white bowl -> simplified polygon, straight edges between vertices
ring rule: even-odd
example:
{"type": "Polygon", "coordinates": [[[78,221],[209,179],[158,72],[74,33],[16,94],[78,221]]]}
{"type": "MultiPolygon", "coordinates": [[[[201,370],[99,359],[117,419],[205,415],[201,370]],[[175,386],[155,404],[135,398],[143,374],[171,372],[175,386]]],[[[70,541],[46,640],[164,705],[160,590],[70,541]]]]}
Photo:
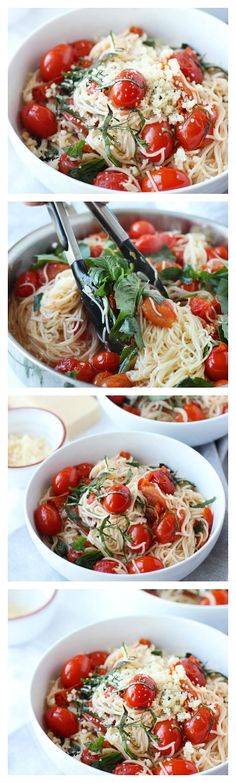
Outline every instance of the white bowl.
{"type": "MultiPolygon", "coordinates": [[[[160,617],[154,611],[153,616],[115,618],[85,627],[62,639],[49,649],[39,663],[32,679],[30,695],[31,715],[32,725],[39,744],[56,767],[60,769],[61,774],[91,775],[91,768],[70,757],[51,741],[43,729],[42,720],[45,698],[50,680],[57,676],[62,666],[67,659],[81,652],[89,652],[101,648],[110,649],[121,645],[124,641],[129,644],[141,637],[150,638],[161,648],[176,654],[183,655],[189,650],[201,660],[208,662],[209,668],[220,671],[227,676],[227,636],[210,627],[184,619],[180,623],[178,618],[174,617],[168,618],[160,617]]],[[[200,774],[227,774],[227,763],[223,763],[217,767],[200,774]]],[[[92,775],[108,775],[93,768],[92,775]]]]}
{"type": "Polygon", "coordinates": [[[119,430],[121,427],[127,431],[151,432],[174,438],[190,446],[196,447],[213,441],[227,434],[228,430],[228,412],[217,417],[196,422],[171,422],[157,421],[141,416],[137,416],[125,410],[111,401],[107,396],[100,396],[99,401],[100,405],[119,430]]]}
{"type": "Polygon", "coordinates": [[[26,643],[41,633],[51,621],[55,608],[57,591],[50,588],[30,590],[23,590],[9,589],[8,594],[8,604],[13,616],[8,618],[8,635],[9,645],[13,646],[26,643]]]}
{"type": "Polygon", "coordinates": [[[160,596],[156,596],[149,592],[146,594],[148,598],[157,600],[157,608],[158,614],[179,616],[186,618],[212,626],[226,634],[228,631],[228,605],[216,605],[212,606],[196,605],[176,602],[163,598],[160,596]]]}
{"type": "MultiPolygon", "coordinates": [[[[29,407],[9,408],[8,415],[8,434],[25,434],[31,437],[43,437],[48,443],[53,453],[62,446],[66,437],[66,429],[63,421],[54,413],[45,409],[29,407]]],[[[9,488],[14,487],[25,487],[37,468],[44,460],[29,465],[22,466],[8,467],[9,488]]]]}
{"type": "Polygon", "coordinates": [[[41,554],[53,568],[68,579],[88,581],[124,581],[135,582],[155,580],[164,581],[171,579],[179,580],[190,573],[203,562],[214,546],[219,536],[224,521],[225,505],[224,491],[220,479],[211,465],[203,457],[188,446],[177,441],[166,437],[148,433],[141,438],[139,432],[105,432],[97,435],[79,439],[61,449],[49,457],[38,469],[29,483],[26,493],[25,511],[28,530],[34,543],[41,554]],[[56,554],[43,543],[36,530],[34,520],[34,512],[44,492],[49,486],[54,475],[67,465],[74,465],[81,461],[95,463],[106,455],[111,457],[122,450],[127,450],[144,464],[158,464],[162,462],[168,465],[180,475],[185,476],[196,485],[205,499],[217,496],[214,505],[214,520],[210,537],[204,546],[189,558],[177,564],[159,571],[153,571],[146,574],[122,575],[106,574],[83,568],[79,566],[69,562],[56,554]]]}
{"type": "MultiPolygon", "coordinates": [[[[174,46],[180,46],[182,42],[186,41],[199,52],[206,55],[207,60],[216,63],[227,71],[227,25],[218,19],[195,9],[187,8],[174,10],[155,8],[116,8],[110,9],[96,8],[96,14],[93,8],[74,10],[43,25],[25,40],[11,61],[9,69],[9,104],[10,138],[15,149],[23,164],[31,170],[33,176],[44,184],[53,193],[83,193],[94,194],[94,186],[88,185],[60,173],[38,158],[25,146],[20,137],[18,117],[23,85],[29,72],[37,67],[41,56],[49,48],[61,42],[73,40],[77,37],[86,38],[95,38],[106,35],[111,30],[119,32],[135,24],[144,28],[149,33],[174,46]]],[[[181,193],[221,193],[227,191],[227,172],[201,183],[181,189],[181,193]]],[[[110,190],[98,188],[98,192],[111,194],[110,190]]],[[[171,192],[179,193],[179,189],[171,192]]],[[[153,194],[148,195],[153,199],[153,194]]]]}

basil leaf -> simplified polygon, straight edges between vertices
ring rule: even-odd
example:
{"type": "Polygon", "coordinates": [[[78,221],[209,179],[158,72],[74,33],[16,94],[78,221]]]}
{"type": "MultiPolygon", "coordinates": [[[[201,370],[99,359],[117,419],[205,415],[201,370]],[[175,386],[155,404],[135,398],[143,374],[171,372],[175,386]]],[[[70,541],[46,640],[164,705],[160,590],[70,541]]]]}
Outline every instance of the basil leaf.
{"type": "Polygon", "coordinates": [[[72,549],[73,549],[76,551],[83,551],[86,543],[87,541],[86,537],[82,535],[80,535],[71,545],[72,549]]]}
{"type": "Polygon", "coordinates": [[[107,164],[105,160],[101,158],[95,158],[72,169],[68,173],[70,177],[84,182],[90,184],[95,177],[97,173],[107,168],[107,164]]]}
{"type": "Polygon", "coordinates": [[[210,499],[198,504],[190,504],[190,507],[194,509],[197,508],[205,508],[205,507],[210,505],[213,504],[216,499],[216,497],[215,496],[210,499]]]}
{"type": "Polygon", "coordinates": [[[66,557],[68,551],[68,547],[62,540],[58,539],[56,546],[54,548],[54,552],[58,555],[62,557],[66,557]]]}
{"type": "Polygon", "coordinates": [[[117,308],[122,312],[132,316],[135,314],[137,307],[138,299],[140,298],[142,290],[142,285],[136,273],[131,273],[125,277],[121,277],[115,284],[114,288],[114,292],[116,303],[117,308]]]}
{"type": "Polygon", "coordinates": [[[183,276],[183,271],[179,268],[181,267],[174,266],[159,271],[158,273],[160,278],[163,283],[167,283],[170,281],[175,281],[180,279],[181,280],[183,276]]]}
{"type": "Polygon", "coordinates": [[[202,378],[194,377],[196,378],[186,377],[179,385],[178,383],[178,387],[212,387],[215,385],[212,383],[202,378]]]}
{"type": "Polygon", "coordinates": [[[104,737],[105,736],[101,735],[95,741],[90,743],[87,745],[88,749],[94,752],[102,750],[104,742],[104,737]]]}
{"type": "Polygon", "coordinates": [[[162,656],[162,650],[156,649],[152,651],[151,654],[157,656],[162,656]]]}
{"type": "Polygon", "coordinates": [[[129,347],[125,347],[122,352],[120,357],[120,361],[119,372],[123,373],[130,369],[133,365],[133,362],[136,357],[138,352],[136,348],[131,346],[129,347]]]}
{"type": "Polygon", "coordinates": [[[39,293],[34,296],[33,305],[33,311],[35,312],[40,311],[40,305],[43,295],[43,293],[39,293]]]}
{"type": "Polygon", "coordinates": [[[223,278],[220,281],[216,290],[216,294],[221,306],[222,313],[224,314],[228,312],[228,283],[227,279],[223,278]]]}
{"type": "Polygon", "coordinates": [[[219,338],[224,342],[228,343],[228,319],[226,316],[219,324],[218,326],[219,338]]]}
{"type": "Polygon", "coordinates": [[[150,254],[155,261],[169,260],[175,262],[176,262],[176,256],[172,253],[170,249],[167,245],[163,245],[159,251],[152,254],[150,254]]]}
{"type": "Polygon", "coordinates": [[[150,47],[154,47],[154,48],[156,47],[156,43],[155,39],[154,39],[147,37],[148,38],[144,41],[141,42],[146,46],[150,47]]]}
{"type": "Polygon", "coordinates": [[[85,145],[85,139],[81,139],[73,145],[70,145],[63,148],[63,149],[67,154],[70,157],[75,159],[80,158],[82,158],[84,145],[85,145]]]}
{"type": "Polygon", "coordinates": [[[92,569],[93,565],[95,565],[99,560],[103,559],[103,557],[102,553],[97,550],[93,550],[83,555],[79,558],[79,563],[82,567],[90,569],[92,569]]]}
{"type": "Polygon", "coordinates": [[[96,768],[96,769],[108,772],[112,772],[118,763],[122,762],[125,759],[119,751],[115,751],[105,755],[100,759],[96,761],[91,764],[91,767],[96,768]]]}

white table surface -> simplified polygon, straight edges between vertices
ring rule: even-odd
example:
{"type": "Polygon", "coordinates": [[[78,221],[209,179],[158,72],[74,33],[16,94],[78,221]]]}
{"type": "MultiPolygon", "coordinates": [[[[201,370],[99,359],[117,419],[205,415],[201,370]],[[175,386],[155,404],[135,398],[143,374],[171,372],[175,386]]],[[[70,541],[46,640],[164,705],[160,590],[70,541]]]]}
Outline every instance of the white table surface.
{"type": "MultiPolygon", "coordinates": [[[[9,11],[9,41],[8,45],[9,57],[10,59],[25,39],[29,35],[39,26],[44,24],[53,18],[71,9],[69,8],[64,9],[48,8],[37,8],[31,9],[27,8],[17,9],[11,8],[9,11]]],[[[12,145],[9,142],[9,192],[20,193],[47,193],[48,189],[41,183],[31,176],[30,170],[24,168],[12,145]]],[[[223,21],[227,22],[228,16],[228,12],[226,8],[213,9],[209,8],[205,9],[199,9],[218,17],[223,21]]]]}

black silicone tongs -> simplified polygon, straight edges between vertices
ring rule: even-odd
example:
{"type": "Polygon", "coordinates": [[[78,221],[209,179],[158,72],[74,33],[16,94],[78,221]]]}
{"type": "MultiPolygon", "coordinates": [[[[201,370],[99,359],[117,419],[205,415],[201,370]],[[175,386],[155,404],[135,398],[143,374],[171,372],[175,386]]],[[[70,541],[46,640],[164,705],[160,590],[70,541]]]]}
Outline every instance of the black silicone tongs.
{"type": "Polygon", "coordinates": [[[112,350],[121,353],[123,348],[123,344],[118,339],[110,337],[110,331],[114,323],[111,314],[107,309],[106,304],[102,298],[96,294],[96,288],[92,283],[85,263],[80,251],[79,246],[72,227],[64,204],[60,202],[48,202],[47,207],[50,217],[54,224],[59,242],[63,249],[70,252],[67,259],[74,276],[82,298],[89,315],[90,319],[94,326],[100,341],[106,344],[112,350]]]}
{"type": "Polygon", "coordinates": [[[128,235],[114,215],[104,203],[85,202],[87,207],[97,219],[105,230],[114,241],[119,248],[126,259],[133,264],[135,272],[141,273],[148,282],[157,289],[160,294],[160,302],[162,298],[168,298],[168,293],[160,280],[156,269],[149,263],[145,257],[133,244],[128,235]]]}

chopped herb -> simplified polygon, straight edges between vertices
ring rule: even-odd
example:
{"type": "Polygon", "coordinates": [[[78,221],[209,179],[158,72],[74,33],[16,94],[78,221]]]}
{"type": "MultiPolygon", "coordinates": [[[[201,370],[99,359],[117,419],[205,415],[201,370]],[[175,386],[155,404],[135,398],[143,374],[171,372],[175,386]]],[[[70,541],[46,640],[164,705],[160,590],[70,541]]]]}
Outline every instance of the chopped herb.
{"type": "Polygon", "coordinates": [[[93,762],[90,766],[99,770],[112,773],[117,764],[123,761],[125,759],[124,758],[120,752],[116,751],[110,753],[108,753],[102,757],[98,760],[93,762]]]}
{"type": "Polygon", "coordinates": [[[119,372],[121,373],[125,372],[130,369],[133,365],[136,358],[138,352],[137,348],[130,346],[126,346],[123,350],[120,357],[120,361],[119,372]]]}
{"type": "Polygon", "coordinates": [[[157,656],[162,656],[162,650],[156,649],[152,651],[151,654],[157,656]]]}
{"type": "Polygon", "coordinates": [[[221,341],[222,341],[226,343],[228,342],[228,318],[226,317],[222,319],[222,320],[218,326],[219,337],[221,341]]]}
{"type": "Polygon", "coordinates": [[[88,553],[81,556],[79,560],[79,563],[82,567],[90,569],[100,560],[104,558],[103,557],[102,553],[97,551],[98,550],[90,550],[92,551],[88,551],[88,553]]]}
{"type": "Polygon", "coordinates": [[[155,39],[148,37],[147,36],[146,40],[142,41],[142,43],[146,46],[155,48],[156,47],[156,43],[155,39]]]}
{"type": "Polygon", "coordinates": [[[216,497],[215,496],[210,499],[198,504],[190,504],[190,507],[194,509],[195,508],[204,508],[212,504],[213,504],[216,499],[216,497]]]}
{"type": "Polygon", "coordinates": [[[39,293],[34,296],[33,305],[33,311],[35,312],[40,311],[40,305],[43,295],[43,293],[39,293]]]}
{"type": "Polygon", "coordinates": [[[196,377],[195,378],[187,377],[179,384],[178,383],[178,387],[212,387],[215,385],[212,383],[202,378],[196,377]]]}
{"type": "Polygon", "coordinates": [[[62,540],[58,539],[53,551],[58,555],[62,557],[66,557],[68,551],[68,547],[62,540]]]}
{"type": "Polygon", "coordinates": [[[102,750],[104,742],[104,736],[102,735],[100,735],[96,740],[86,745],[87,748],[93,752],[99,751],[102,750]]]}
{"type": "Polygon", "coordinates": [[[95,158],[74,168],[69,172],[69,176],[89,184],[96,177],[97,173],[107,168],[107,164],[105,160],[101,157],[99,158],[95,158]]]}
{"type": "Polygon", "coordinates": [[[86,537],[82,535],[80,535],[71,545],[74,550],[77,551],[83,551],[85,547],[85,545],[87,541],[86,537]]]}
{"type": "Polygon", "coordinates": [[[77,159],[78,158],[82,158],[84,145],[85,145],[85,139],[81,139],[73,145],[67,146],[63,148],[69,157],[77,159]]]}

